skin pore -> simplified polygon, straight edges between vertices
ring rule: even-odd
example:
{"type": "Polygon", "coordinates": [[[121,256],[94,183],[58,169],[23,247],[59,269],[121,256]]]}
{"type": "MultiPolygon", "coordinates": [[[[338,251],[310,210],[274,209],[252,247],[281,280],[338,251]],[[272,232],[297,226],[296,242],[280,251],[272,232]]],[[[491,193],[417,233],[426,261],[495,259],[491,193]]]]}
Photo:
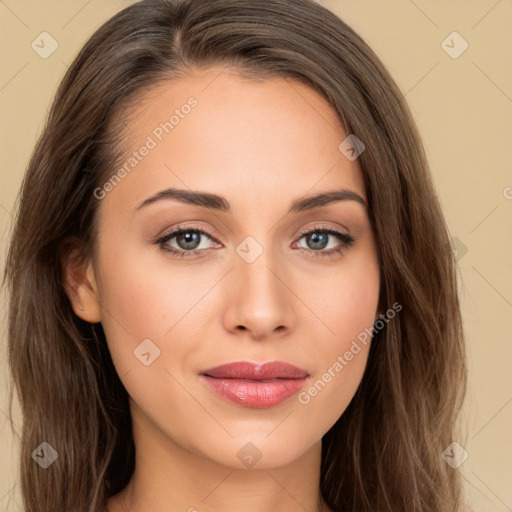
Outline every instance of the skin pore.
{"type": "Polygon", "coordinates": [[[75,313],[87,322],[101,322],[116,369],[129,395],[136,452],[136,468],[128,487],[108,501],[109,512],[213,511],[218,512],[318,511],[321,439],[348,406],[362,378],[368,354],[369,343],[305,405],[294,395],[279,404],[265,409],[237,405],[212,392],[199,377],[202,370],[226,363],[283,361],[307,370],[309,376],[301,391],[308,390],[347,351],[360,332],[371,327],[379,315],[379,268],[375,242],[366,206],[353,199],[336,200],[317,207],[288,212],[291,202],[329,191],[350,190],[367,202],[360,165],[341,154],[337,146],[347,137],[333,109],[318,93],[297,81],[280,78],[252,80],[215,66],[162,85],[146,94],[125,128],[129,159],[135,150],[143,158],[98,200],[98,234],[94,257],[82,267],[68,262],[64,268],[75,313]],[[141,206],[148,199],[170,188],[221,195],[231,208],[213,208],[164,197],[141,206]],[[334,235],[325,233],[325,243],[303,233],[321,233],[326,228],[350,235],[355,240],[348,246],[334,235]],[[205,231],[197,240],[178,236],[160,241],[178,227],[205,231]],[[150,365],[144,365],[135,353],[144,339],[153,358],[157,346],[160,352],[150,365]],[[181,115],[169,132],[156,129],[178,109],[181,115]],[[249,468],[237,454],[244,449],[260,459],[249,468]],[[197,253],[183,257],[165,251],[164,247],[197,253]],[[192,96],[198,103],[192,108],[182,108],[192,96]],[[252,262],[242,256],[259,254],[252,262]],[[145,144],[152,149],[138,151],[145,144]]]}

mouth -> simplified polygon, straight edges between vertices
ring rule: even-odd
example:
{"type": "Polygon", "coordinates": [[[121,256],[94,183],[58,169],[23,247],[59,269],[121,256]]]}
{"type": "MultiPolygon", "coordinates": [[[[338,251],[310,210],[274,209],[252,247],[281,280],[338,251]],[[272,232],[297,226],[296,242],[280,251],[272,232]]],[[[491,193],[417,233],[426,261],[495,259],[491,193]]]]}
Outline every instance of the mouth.
{"type": "Polygon", "coordinates": [[[200,376],[210,390],[221,397],[239,405],[252,408],[266,408],[279,404],[298,392],[303,386],[309,375],[307,371],[287,363],[276,361],[262,364],[258,364],[247,362],[238,362],[226,364],[203,371],[200,376]]]}

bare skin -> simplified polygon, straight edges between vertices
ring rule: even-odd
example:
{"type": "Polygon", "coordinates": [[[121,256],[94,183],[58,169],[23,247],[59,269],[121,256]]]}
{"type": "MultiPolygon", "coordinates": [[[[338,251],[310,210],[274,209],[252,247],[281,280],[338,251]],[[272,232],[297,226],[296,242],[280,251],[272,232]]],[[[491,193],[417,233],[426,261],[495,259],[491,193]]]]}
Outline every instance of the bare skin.
{"type": "MultiPolygon", "coordinates": [[[[99,235],[94,258],[81,267],[66,260],[68,291],[76,314],[86,321],[102,323],[117,372],[129,394],[136,450],[136,468],[128,487],[108,501],[108,512],[231,511],[264,512],[279,510],[285,512],[330,510],[319,498],[321,440],[348,406],[361,380],[366,365],[369,343],[334,375],[331,367],[363,330],[371,327],[381,312],[378,307],[380,273],[375,242],[366,207],[355,200],[340,200],[299,212],[287,212],[293,200],[333,190],[348,189],[367,201],[359,162],[347,159],[337,148],[347,135],[327,102],[313,90],[293,80],[278,78],[253,81],[215,66],[165,84],[145,96],[125,129],[131,154],[147,142],[149,135],[157,144],[99,202],[99,235]],[[243,407],[212,392],[199,377],[202,370],[233,361],[265,362],[278,360],[292,364],[310,373],[299,401],[297,393],[280,404],[265,408],[243,407]],[[163,198],[138,209],[141,202],[170,187],[218,194],[230,202],[230,212],[163,198]],[[178,257],[154,242],[179,225],[203,230],[194,256],[178,257]],[[154,130],[192,96],[198,103],[172,129],[158,140],[154,130]],[[355,241],[349,246],[335,236],[327,233],[323,249],[302,233],[322,231],[317,226],[350,234],[355,241]],[[160,350],[159,356],[146,366],[134,353],[145,338],[160,350]],[[331,379],[317,394],[306,392],[331,368],[331,379]],[[259,460],[250,467],[239,453],[245,447],[259,460]],[[250,263],[237,248],[254,255],[259,246],[261,254],[250,263]]],[[[163,244],[178,251],[192,251],[177,235],[163,244]]]]}

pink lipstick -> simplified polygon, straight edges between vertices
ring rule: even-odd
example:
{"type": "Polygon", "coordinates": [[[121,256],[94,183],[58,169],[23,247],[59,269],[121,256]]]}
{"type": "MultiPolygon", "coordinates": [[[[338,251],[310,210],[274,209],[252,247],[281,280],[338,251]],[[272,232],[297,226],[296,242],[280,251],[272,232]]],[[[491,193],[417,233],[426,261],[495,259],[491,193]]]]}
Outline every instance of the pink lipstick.
{"type": "Polygon", "coordinates": [[[309,375],[307,371],[283,362],[275,361],[262,364],[257,364],[249,362],[237,362],[221,365],[201,372],[201,378],[213,392],[239,405],[254,408],[266,408],[279,404],[300,390],[309,375]]]}

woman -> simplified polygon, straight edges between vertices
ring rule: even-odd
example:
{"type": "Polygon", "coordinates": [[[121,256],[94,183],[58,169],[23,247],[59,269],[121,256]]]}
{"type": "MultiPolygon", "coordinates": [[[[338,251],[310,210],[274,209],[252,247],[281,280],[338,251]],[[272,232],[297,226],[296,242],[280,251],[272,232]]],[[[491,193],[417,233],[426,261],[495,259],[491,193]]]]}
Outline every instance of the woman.
{"type": "Polygon", "coordinates": [[[399,89],[371,49],[350,27],[323,7],[309,0],[143,0],[121,11],[96,31],[76,58],[59,87],[45,129],[31,159],[22,190],[5,276],[10,290],[9,359],[24,418],[21,452],[21,488],[26,511],[74,511],[263,510],[448,512],[462,507],[460,476],[440,456],[454,439],[455,422],[465,390],[464,344],[451,244],[417,130],[399,89]]]}

